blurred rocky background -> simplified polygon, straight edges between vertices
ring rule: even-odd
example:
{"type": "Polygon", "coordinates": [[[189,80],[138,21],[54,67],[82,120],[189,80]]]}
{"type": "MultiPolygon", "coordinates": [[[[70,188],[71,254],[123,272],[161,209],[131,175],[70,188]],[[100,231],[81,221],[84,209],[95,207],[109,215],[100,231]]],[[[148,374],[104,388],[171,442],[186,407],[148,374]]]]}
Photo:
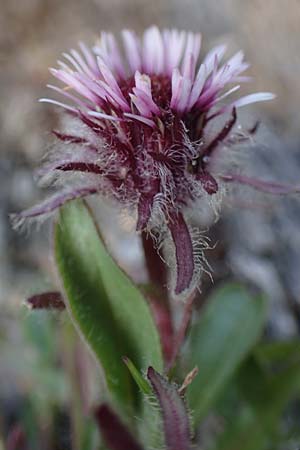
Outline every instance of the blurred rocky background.
{"type": "MultiPolygon", "coordinates": [[[[22,300],[32,292],[52,285],[53,273],[50,251],[51,231],[46,224],[39,231],[20,234],[11,229],[8,214],[30,206],[42,196],[33,179],[33,170],[39,163],[51,140],[50,131],[59,121],[59,114],[53,107],[38,103],[38,98],[49,95],[45,85],[50,79],[48,66],[54,66],[61,53],[75,46],[79,39],[91,44],[102,28],[117,31],[127,26],[140,31],[153,23],[163,27],[175,27],[203,32],[203,52],[220,42],[228,42],[230,52],[243,48],[251,65],[250,72],[255,79],[243,92],[265,90],[277,93],[277,99],[269,103],[254,106],[250,112],[241,114],[241,122],[251,125],[258,118],[263,124],[247,159],[249,172],[267,179],[300,184],[300,138],[299,134],[300,76],[300,0],[281,1],[277,0],[158,0],[154,1],[122,0],[1,0],[0,17],[0,183],[0,339],[6,343],[1,346],[0,383],[0,398],[28,387],[23,385],[24,379],[16,360],[26,350],[18,320],[27,313],[22,310],[22,300]]],[[[300,232],[300,199],[292,197],[282,199],[258,196],[248,189],[238,194],[225,210],[221,220],[211,231],[212,239],[219,242],[219,250],[209,256],[215,271],[216,282],[230,276],[245,281],[267,292],[270,299],[269,334],[283,337],[293,335],[300,331],[300,232]]]]}

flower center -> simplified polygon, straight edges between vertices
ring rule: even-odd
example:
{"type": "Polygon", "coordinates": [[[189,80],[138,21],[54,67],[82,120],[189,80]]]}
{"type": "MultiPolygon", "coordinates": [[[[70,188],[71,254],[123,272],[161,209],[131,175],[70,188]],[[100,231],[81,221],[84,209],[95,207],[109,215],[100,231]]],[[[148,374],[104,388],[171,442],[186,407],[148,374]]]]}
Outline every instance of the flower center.
{"type": "MultiPolygon", "coordinates": [[[[149,75],[151,82],[151,89],[152,97],[154,101],[158,107],[164,110],[168,110],[170,106],[171,97],[172,95],[171,80],[169,76],[165,75],[159,75],[153,74],[149,75]]],[[[130,97],[129,94],[132,93],[132,90],[135,86],[135,80],[133,76],[129,78],[120,82],[120,88],[123,94],[127,101],[130,101],[130,97]]]]}
{"type": "Polygon", "coordinates": [[[153,75],[149,78],[151,78],[151,84],[152,96],[154,101],[160,108],[165,109],[169,109],[172,93],[171,85],[171,81],[169,77],[165,75],[153,75]]]}

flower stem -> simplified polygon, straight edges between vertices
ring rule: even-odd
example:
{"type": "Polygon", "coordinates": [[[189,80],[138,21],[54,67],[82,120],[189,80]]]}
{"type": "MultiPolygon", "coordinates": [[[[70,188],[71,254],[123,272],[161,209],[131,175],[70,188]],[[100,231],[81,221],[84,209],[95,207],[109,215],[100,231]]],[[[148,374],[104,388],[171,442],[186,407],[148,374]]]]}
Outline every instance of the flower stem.
{"type": "Polygon", "coordinates": [[[184,308],[182,319],[178,330],[174,337],[173,350],[172,357],[171,357],[167,366],[167,371],[171,370],[175,363],[176,359],[178,356],[186,334],[192,315],[193,308],[193,304],[196,294],[196,290],[194,290],[187,299],[185,303],[184,308]]]}
{"type": "Polygon", "coordinates": [[[156,249],[152,238],[144,232],[142,234],[142,241],[144,252],[146,265],[148,272],[149,278],[155,289],[154,293],[149,294],[148,297],[156,325],[158,329],[160,336],[162,348],[166,365],[168,365],[173,354],[174,334],[172,315],[168,294],[166,286],[167,278],[166,268],[156,249]]]}

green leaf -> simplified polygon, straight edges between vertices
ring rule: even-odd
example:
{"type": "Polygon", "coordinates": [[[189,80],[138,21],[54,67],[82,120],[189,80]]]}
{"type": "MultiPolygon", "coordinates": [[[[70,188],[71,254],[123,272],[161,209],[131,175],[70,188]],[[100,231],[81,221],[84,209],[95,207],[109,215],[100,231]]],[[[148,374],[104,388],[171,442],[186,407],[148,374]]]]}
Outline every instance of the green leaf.
{"type": "Polygon", "coordinates": [[[229,284],[214,292],[209,299],[200,319],[192,328],[189,341],[189,353],[187,361],[190,368],[197,366],[200,372],[187,391],[189,402],[196,424],[210,409],[236,370],[253,346],[262,332],[265,316],[265,303],[262,297],[251,297],[245,289],[239,285],[229,284]]]}
{"type": "Polygon", "coordinates": [[[263,429],[259,420],[254,411],[247,405],[238,410],[238,413],[232,423],[228,424],[226,430],[218,440],[217,444],[212,448],[215,450],[240,450],[242,444],[243,450],[261,450],[268,448],[269,442],[268,436],[263,429]]]}
{"type": "Polygon", "coordinates": [[[132,362],[128,357],[124,357],[123,360],[137,385],[140,389],[145,395],[150,395],[152,394],[152,390],[148,382],[141,374],[137,369],[132,362]]]}
{"type": "Polygon", "coordinates": [[[69,203],[60,210],[59,220],[55,228],[55,256],[58,269],[67,299],[67,306],[73,320],[81,335],[94,352],[104,371],[108,387],[114,398],[123,406],[131,404],[133,400],[132,390],[133,386],[130,379],[130,375],[122,360],[122,355],[127,355],[134,363],[138,370],[144,370],[152,363],[157,370],[162,370],[162,357],[158,333],[156,329],[148,306],[142,294],[108,254],[99,231],[87,206],[82,201],[74,201],[69,203]]]}
{"type": "Polygon", "coordinates": [[[261,343],[255,347],[255,358],[259,361],[261,365],[267,368],[289,363],[300,360],[300,342],[296,339],[291,340],[285,340],[270,342],[265,342],[261,343]]]}
{"type": "MultiPolygon", "coordinates": [[[[238,374],[236,382],[244,399],[246,402],[224,432],[220,437],[216,448],[219,450],[231,450],[240,448],[240,443],[243,442],[243,450],[266,450],[270,448],[282,438],[280,435],[282,428],[279,421],[288,403],[300,389],[300,366],[299,362],[288,365],[278,373],[268,372],[262,369],[252,355],[243,365],[238,374]]],[[[285,360],[280,361],[285,365],[285,360]]]]}
{"type": "Polygon", "coordinates": [[[277,430],[277,422],[285,407],[290,398],[300,389],[300,361],[289,364],[277,373],[269,372],[264,371],[257,363],[254,358],[250,358],[243,366],[239,374],[238,381],[239,386],[245,398],[259,417],[260,421],[264,426],[264,430],[277,430]]]}

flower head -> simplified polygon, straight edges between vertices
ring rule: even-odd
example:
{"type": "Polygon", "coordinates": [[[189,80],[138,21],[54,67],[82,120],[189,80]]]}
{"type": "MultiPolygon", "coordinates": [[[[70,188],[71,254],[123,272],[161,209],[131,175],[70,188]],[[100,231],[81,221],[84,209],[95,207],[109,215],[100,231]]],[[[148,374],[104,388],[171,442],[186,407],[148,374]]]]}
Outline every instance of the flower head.
{"type": "Polygon", "coordinates": [[[272,99],[273,95],[269,93],[256,93],[225,104],[224,99],[240,88],[239,84],[248,80],[243,74],[248,67],[241,50],[225,63],[221,62],[225,52],[225,46],[218,46],[212,50],[199,62],[201,35],[172,29],[160,31],[154,26],[145,31],[141,40],[133,31],[126,30],[122,31],[122,48],[111,33],[102,33],[99,43],[91,50],[81,43],[80,51],[71,50],[69,54],[64,54],[64,62],[58,61],[59,68],[50,70],[54,77],[62,83],[61,87],[49,85],[50,88],[65,98],[66,103],[50,99],[40,100],[63,107],[69,114],[74,125],[72,133],[54,132],[56,136],[63,144],[41,171],[44,178],[58,180],[63,187],[55,196],[19,215],[19,219],[38,216],[52,211],[71,199],[97,193],[112,197],[122,204],[136,208],[137,214],[137,230],[150,232],[172,242],[175,279],[174,290],[177,295],[184,292],[197,282],[199,254],[191,236],[190,227],[187,223],[188,211],[195,209],[204,198],[212,199],[217,196],[223,181],[230,181],[214,171],[211,164],[217,148],[225,144],[237,120],[237,108],[250,103],[272,99]],[[208,127],[217,117],[228,115],[225,125],[214,136],[206,134],[208,127]]]}

